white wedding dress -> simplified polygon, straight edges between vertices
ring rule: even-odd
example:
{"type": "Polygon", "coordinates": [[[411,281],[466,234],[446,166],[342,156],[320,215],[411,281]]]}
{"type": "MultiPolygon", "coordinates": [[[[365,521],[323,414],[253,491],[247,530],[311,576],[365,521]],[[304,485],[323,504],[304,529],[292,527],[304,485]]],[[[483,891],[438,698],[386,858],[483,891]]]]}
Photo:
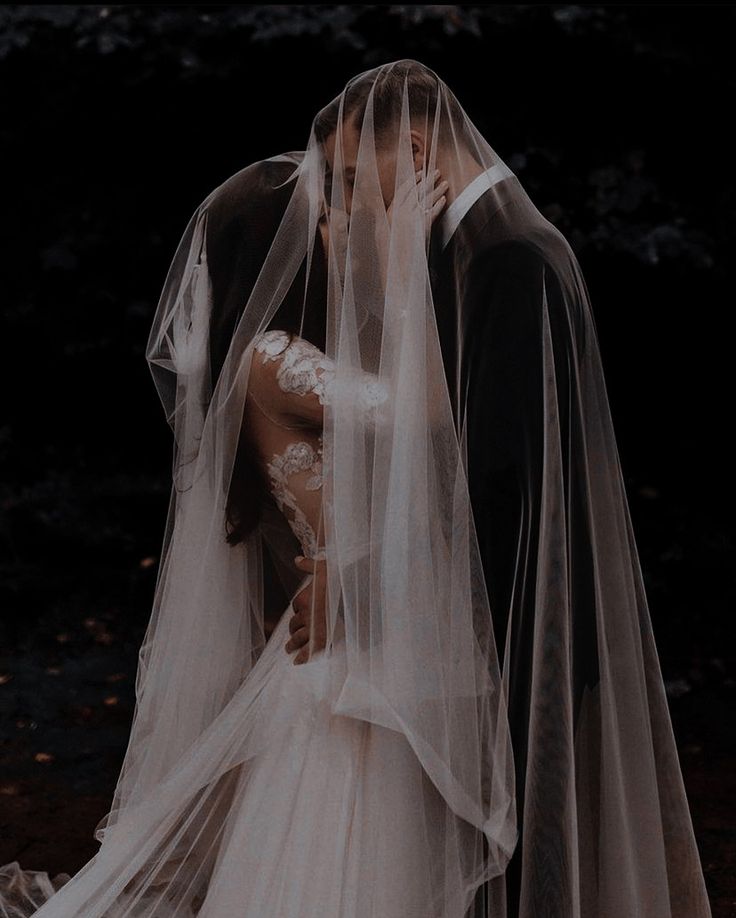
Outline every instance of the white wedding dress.
{"type": "MultiPolygon", "coordinates": [[[[288,606],[249,677],[255,687],[265,683],[274,689],[261,696],[269,699],[268,718],[291,718],[292,726],[244,773],[227,820],[225,836],[199,918],[255,918],[379,916],[383,918],[429,918],[442,912],[430,911],[432,861],[427,859],[426,838],[433,828],[425,824],[427,779],[421,776],[416,758],[402,734],[361,720],[331,714],[328,694],[330,657],[318,650],[306,663],[296,665],[284,648],[290,637],[288,625],[292,612],[288,606]]],[[[300,541],[305,558],[324,558],[324,547],[319,539],[321,510],[322,437],[318,427],[289,426],[272,411],[274,400],[267,401],[268,383],[249,386],[249,399],[259,391],[248,416],[260,446],[274,498],[300,541]]],[[[307,340],[271,329],[255,344],[265,366],[273,362],[282,396],[281,407],[296,417],[318,419],[331,375],[330,360],[307,340]]],[[[363,393],[367,406],[381,395],[367,380],[363,393]]],[[[307,574],[297,593],[312,576],[307,574]]]]}
{"type": "MultiPolygon", "coordinates": [[[[305,663],[293,664],[296,651],[286,652],[292,608],[290,600],[262,653],[207,735],[241,737],[261,751],[238,766],[232,801],[218,827],[207,881],[186,914],[167,904],[161,878],[141,900],[130,901],[122,890],[103,908],[84,907],[88,901],[100,902],[128,844],[131,858],[165,820],[167,802],[176,799],[177,787],[164,787],[144,813],[118,834],[118,848],[105,856],[105,847],[43,905],[52,888],[15,862],[0,869],[0,917],[25,918],[42,905],[40,918],[188,918],[189,914],[204,918],[462,918],[472,897],[458,865],[456,889],[447,887],[447,865],[459,858],[459,845],[443,818],[446,806],[401,732],[331,711],[329,667],[340,665],[340,656],[318,651],[305,663]]],[[[322,352],[304,339],[270,329],[256,343],[259,379],[250,378],[246,411],[274,497],[299,540],[306,558],[324,557],[320,542],[322,441],[319,419],[330,377],[330,362],[322,352]],[[285,418],[301,421],[298,426],[286,424],[285,418]]],[[[224,753],[202,737],[195,745],[182,781],[224,753]]],[[[385,397],[367,378],[360,394],[368,408],[385,397]]],[[[311,573],[304,578],[294,595],[310,581],[311,573]]]]}

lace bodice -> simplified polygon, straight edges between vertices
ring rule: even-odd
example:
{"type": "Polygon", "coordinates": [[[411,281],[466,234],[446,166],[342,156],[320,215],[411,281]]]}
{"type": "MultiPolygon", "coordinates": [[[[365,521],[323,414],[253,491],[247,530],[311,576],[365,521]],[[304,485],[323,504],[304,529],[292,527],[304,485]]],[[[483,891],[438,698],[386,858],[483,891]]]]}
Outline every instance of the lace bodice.
{"type": "MultiPolygon", "coordinates": [[[[272,493],[277,504],[301,544],[304,555],[311,558],[324,558],[325,547],[318,538],[321,527],[321,491],[324,466],[321,411],[320,407],[329,403],[333,395],[335,369],[333,361],[309,341],[295,335],[289,344],[289,333],[278,329],[272,329],[260,334],[255,346],[264,366],[272,361],[276,362],[275,380],[282,393],[288,394],[289,398],[281,401],[281,407],[290,406],[289,416],[301,422],[296,425],[285,424],[283,412],[275,411],[276,401],[267,384],[249,384],[249,396],[270,424],[259,425],[256,436],[263,455],[272,493]],[[303,438],[297,439],[286,431],[303,430],[303,438]],[[273,446],[278,443],[279,447],[275,452],[273,446]]],[[[370,412],[386,401],[387,391],[371,374],[362,373],[354,393],[361,407],[370,412]]]]}

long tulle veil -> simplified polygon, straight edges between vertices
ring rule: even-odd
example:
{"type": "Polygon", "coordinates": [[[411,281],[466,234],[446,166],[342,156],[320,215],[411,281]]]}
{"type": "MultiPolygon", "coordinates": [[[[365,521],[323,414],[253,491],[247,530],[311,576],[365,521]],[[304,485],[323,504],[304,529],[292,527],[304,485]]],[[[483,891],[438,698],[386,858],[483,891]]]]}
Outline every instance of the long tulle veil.
{"type": "Polygon", "coordinates": [[[662,681],[625,494],[588,293],[571,246],[534,206],[518,180],[474,125],[448,86],[431,70],[412,60],[391,62],[359,74],[315,117],[305,150],[253,164],[214,190],[194,211],[176,250],[152,323],[146,354],[174,441],[171,498],[150,622],[140,651],[134,720],[112,805],[96,832],[100,852],[40,909],[41,918],[171,918],[196,914],[204,898],[235,783],[284,725],[244,713],[240,695],[265,647],[263,554],[275,560],[288,596],[298,579],[290,565],[295,540],[285,520],[267,512],[244,544],[225,544],[226,504],[237,456],[254,343],[260,331],[277,326],[287,297],[302,296],[302,321],[324,326],[324,351],[334,367],[333,397],[325,410],[323,479],[331,668],[328,697],[332,712],[389,729],[408,743],[427,786],[427,817],[446,841],[431,867],[440,915],[463,918],[471,907],[488,918],[512,918],[509,878],[515,868],[519,916],[710,918],[662,681]],[[427,196],[437,166],[459,192],[477,180],[484,184],[476,207],[448,242],[429,225],[427,196]],[[519,511],[504,600],[492,601],[497,581],[488,547],[507,536],[499,495],[505,488],[519,511]],[[325,297],[318,303],[306,297],[322,218],[330,225],[325,297]],[[365,411],[353,384],[367,373],[387,395],[380,411],[365,411]]]}

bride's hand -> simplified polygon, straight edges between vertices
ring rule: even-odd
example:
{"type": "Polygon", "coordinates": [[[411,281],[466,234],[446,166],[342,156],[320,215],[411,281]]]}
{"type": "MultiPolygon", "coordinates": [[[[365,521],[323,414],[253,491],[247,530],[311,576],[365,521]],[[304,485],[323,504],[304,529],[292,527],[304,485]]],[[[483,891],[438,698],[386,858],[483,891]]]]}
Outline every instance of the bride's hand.
{"type": "MultiPolygon", "coordinates": [[[[417,194],[419,201],[419,206],[424,208],[424,212],[426,219],[426,232],[429,236],[432,225],[442,211],[446,204],[446,193],[450,184],[445,180],[441,180],[440,170],[435,170],[432,175],[424,176],[421,169],[415,173],[413,183],[417,189],[417,194]]],[[[397,206],[415,205],[416,200],[413,195],[413,190],[410,182],[406,182],[397,192],[387,210],[387,217],[390,225],[397,206]]]]}
{"type": "Polygon", "coordinates": [[[290,639],[284,647],[288,654],[300,647],[293,661],[294,665],[306,662],[310,657],[310,651],[314,653],[326,647],[326,561],[301,557],[301,560],[294,561],[297,567],[306,572],[314,572],[314,576],[310,581],[292,600],[292,606],[294,613],[289,622],[290,639]]]}

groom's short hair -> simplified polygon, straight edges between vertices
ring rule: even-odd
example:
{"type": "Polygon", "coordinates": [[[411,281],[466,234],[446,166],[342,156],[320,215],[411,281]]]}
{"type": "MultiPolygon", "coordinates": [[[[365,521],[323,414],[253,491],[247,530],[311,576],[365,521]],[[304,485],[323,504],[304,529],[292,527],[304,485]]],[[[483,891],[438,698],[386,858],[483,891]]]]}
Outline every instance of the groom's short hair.
{"type": "MultiPolygon", "coordinates": [[[[361,74],[349,81],[343,93],[322,109],[314,119],[313,126],[317,142],[324,143],[335,131],[338,125],[340,100],[344,97],[342,121],[353,120],[357,130],[361,130],[371,89],[373,89],[372,106],[373,125],[378,145],[397,129],[401,115],[404,84],[406,80],[410,120],[422,119],[431,127],[436,113],[440,81],[433,71],[416,60],[407,59],[396,62],[372,80],[361,74]]],[[[453,93],[448,90],[444,95],[447,105],[440,108],[439,143],[451,139],[468,141],[466,118],[453,93]]]]}

